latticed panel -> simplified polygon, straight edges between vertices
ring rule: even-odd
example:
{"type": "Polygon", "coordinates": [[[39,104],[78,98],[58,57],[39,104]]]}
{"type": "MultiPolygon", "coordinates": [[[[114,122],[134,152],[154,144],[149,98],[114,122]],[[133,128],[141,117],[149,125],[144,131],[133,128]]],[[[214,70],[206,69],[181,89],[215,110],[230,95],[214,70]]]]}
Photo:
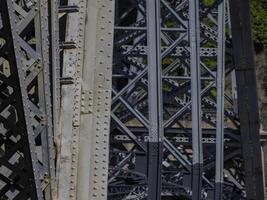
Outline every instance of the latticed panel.
{"type": "MultiPolygon", "coordinates": [[[[225,200],[234,197],[245,198],[244,170],[240,138],[239,121],[237,113],[235,79],[231,37],[231,29],[226,0],[223,5],[224,13],[217,7],[223,3],[206,4],[203,0],[194,12],[189,6],[189,1],[178,1],[160,0],[160,23],[161,63],[160,67],[161,73],[161,92],[163,99],[163,107],[162,111],[164,132],[163,143],[163,155],[161,175],[162,197],[176,197],[192,198],[193,156],[194,158],[193,145],[194,134],[192,130],[192,98],[197,98],[192,92],[192,69],[198,66],[191,66],[192,59],[199,63],[201,107],[201,118],[202,137],[199,142],[204,149],[197,153],[203,157],[202,169],[203,168],[201,196],[209,199],[213,198],[215,188],[216,156],[216,146],[220,141],[216,141],[216,114],[219,108],[217,104],[217,96],[218,84],[217,80],[218,66],[225,66],[224,74],[225,80],[223,93],[220,97],[223,101],[224,107],[222,112],[225,136],[224,141],[224,181],[223,188],[225,200]],[[199,10],[199,40],[198,55],[194,55],[190,46],[195,38],[190,37],[190,20],[199,10]],[[219,44],[218,30],[222,30],[222,26],[225,34],[224,50],[219,44]],[[225,54],[225,60],[219,62],[218,55],[225,54]],[[220,14],[225,16],[223,23],[219,24],[220,14]]],[[[148,77],[148,55],[151,50],[148,46],[149,28],[148,15],[148,1],[116,1],[115,29],[114,38],[113,87],[110,152],[109,185],[109,199],[143,199],[147,198],[149,154],[147,146],[149,145],[149,105],[152,101],[148,98],[150,87],[148,77]]],[[[156,70],[158,66],[153,66],[156,70]]]]}
{"type": "Polygon", "coordinates": [[[52,122],[50,92],[49,62],[48,29],[47,8],[45,3],[41,1],[2,1],[1,6],[1,82],[2,87],[1,94],[1,132],[3,153],[2,168],[2,172],[6,177],[0,178],[3,183],[1,190],[1,197],[11,199],[42,199],[44,195],[48,198],[52,197],[51,189],[54,179],[54,150],[52,128],[52,122]]]}
{"type": "Polygon", "coordinates": [[[0,179],[1,181],[0,188],[1,186],[0,195],[2,199],[29,199],[27,198],[35,199],[37,198],[35,181],[34,179],[33,168],[31,160],[31,155],[29,142],[27,132],[25,117],[23,109],[23,105],[19,79],[18,75],[16,58],[13,45],[13,39],[11,35],[11,29],[9,19],[8,9],[5,1],[1,3],[0,33],[1,41],[0,47],[1,85],[1,160],[1,172],[0,179]]]}

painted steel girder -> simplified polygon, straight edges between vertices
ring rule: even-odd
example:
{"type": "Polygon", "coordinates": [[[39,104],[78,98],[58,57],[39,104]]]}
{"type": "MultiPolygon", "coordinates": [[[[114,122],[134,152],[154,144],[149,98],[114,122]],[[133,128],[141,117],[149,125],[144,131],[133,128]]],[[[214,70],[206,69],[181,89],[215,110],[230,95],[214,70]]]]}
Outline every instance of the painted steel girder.
{"type": "Polygon", "coordinates": [[[106,0],[70,0],[67,2],[62,0],[61,11],[76,8],[76,13],[65,13],[60,20],[60,37],[63,50],[62,54],[62,76],[61,80],[62,108],[61,116],[62,124],[61,136],[58,164],[59,190],[58,195],[58,199],[106,199],[107,194],[108,158],[108,149],[110,117],[111,80],[113,41],[113,33],[114,1],[106,0]]]}

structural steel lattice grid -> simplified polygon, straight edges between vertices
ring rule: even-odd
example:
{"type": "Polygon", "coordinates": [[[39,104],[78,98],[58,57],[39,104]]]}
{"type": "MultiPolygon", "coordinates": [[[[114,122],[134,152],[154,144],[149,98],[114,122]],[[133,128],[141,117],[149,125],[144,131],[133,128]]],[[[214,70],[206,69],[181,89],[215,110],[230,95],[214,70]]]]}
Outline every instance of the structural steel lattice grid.
{"type": "MultiPolygon", "coordinates": [[[[255,181],[254,192],[250,186],[246,189],[246,184],[254,182],[244,180],[252,173],[247,166],[251,164],[252,160],[248,158],[248,151],[242,151],[242,142],[250,139],[245,136],[241,137],[238,109],[242,110],[246,107],[238,106],[236,92],[241,90],[242,86],[236,82],[236,71],[241,66],[234,60],[241,58],[233,54],[231,25],[236,29],[236,22],[231,23],[228,2],[220,1],[208,6],[201,1],[173,1],[161,0],[160,2],[142,1],[116,1],[116,6],[114,38],[113,83],[111,138],[110,143],[109,198],[114,199],[128,198],[133,199],[158,199],[169,196],[182,196],[194,199],[206,198],[211,199],[226,199],[263,198],[262,180],[255,181]]],[[[254,132],[258,147],[251,147],[258,157],[253,161],[261,169],[258,133],[254,132]]],[[[232,2],[230,6],[241,5],[246,5],[246,3],[232,2]]],[[[246,35],[246,40],[251,41],[250,35],[246,35]]],[[[242,123],[249,123],[243,119],[242,123]]],[[[241,50],[235,49],[235,53],[241,50]]]]}
{"type": "Polygon", "coordinates": [[[0,138],[1,145],[0,196],[4,199],[115,199],[175,199],[179,198],[198,199],[263,199],[263,187],[256,88],[254,70],[253,50],[250,26],[249,5],[247,0],[215,1],[210,6],[199,0],[160,0],[156,1],[144,0],[93,0],[29,1],[19,0],[13,1],[1,0],[0,9],[0,138]],[[112,49],[113,47],[113,66],[111,70],[112,49]],[[55,156],[57,156],[57,165],[55,170],[55,156]],[[115,14],[114,30],[112,19],[115,14]],[[55,142],[58,148],[55,153],[55,142]]]}

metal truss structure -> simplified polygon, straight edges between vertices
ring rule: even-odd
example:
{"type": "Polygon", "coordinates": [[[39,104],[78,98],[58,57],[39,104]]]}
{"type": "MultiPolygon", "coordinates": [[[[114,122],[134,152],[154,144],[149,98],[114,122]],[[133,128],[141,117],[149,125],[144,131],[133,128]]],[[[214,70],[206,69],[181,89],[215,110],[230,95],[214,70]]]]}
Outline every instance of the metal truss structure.
{"type": "Polygon", "coordinates": [[[0,0],[0,144],[0,199],[21,200],[50,200],[54,199],[65,200],[105,200],[164,200],[185,199],[264,200],[264,189],[257,98],[248,0],[216,0],[208,2],[203,0],[64,0],[56,1],[32,0],[0,0]]]}
{"type": "Polygon", "coordinates": [[[0,11],[1,15],[0,22],[0,59],[1,73],[0,77],[1,87],[1,161],[0,174],[1,199],[43,199],[44,194],[47,198],[51,198],[55,187],[55,158],[53,136],[53,125],[52,120],[50,82],[49,42],[48,17],[48,8],[45,1],[13,1],[5,0],[1,2],[0,11]]]}
{"type": "Polygon", "coordinates": [[[249,36],[249,30],[243,24],[250,22],[249,18],[243,20],[245,9],[249,12],[247,3],[239,1],[231,1],[232,12],[240,11],[240,17],[231,17],[228,2],[224,1],[215,2],[211,5],[205,5],[204,1],[190,1],[186,0],[170,1],[166,0],[154,1],[132,1],[117,1],[115,19],[112,99],[109,184],[109,199],[173,199],[180,197],[191,199],[263,199],[262,179],[259,171],[261,167],[259,134],[254,131],[258,125],[257,117],[252,115],[255,103],[255,78],[251,70],[252,62],[252,48],[249,36]],[[246,95],[248,106],[243,103],[242,95],[246,95]],[[250,72],[249,84],[247,76],[250,72]],[[255,135],[252,142],[251,134],[255,135]],[[241,22],[244,27],[239,28],[241,22]],[[242,58],[248,62],[241,62],[242,58]],[[253,96],[249,93],[254,90],[253,96]]]}

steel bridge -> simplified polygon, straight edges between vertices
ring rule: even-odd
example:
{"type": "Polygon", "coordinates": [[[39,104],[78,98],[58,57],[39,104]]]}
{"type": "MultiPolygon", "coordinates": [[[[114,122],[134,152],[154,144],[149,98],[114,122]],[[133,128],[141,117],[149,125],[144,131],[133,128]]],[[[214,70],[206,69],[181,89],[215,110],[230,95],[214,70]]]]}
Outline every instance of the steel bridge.
{"type": "Polygon", "coordinates": [[[187,200],[264,200],[264,170],[261,146],[264,139],[260,134],[253,48],[248,0],[54,0],[0,0],[0,200],[187,200]]]}

